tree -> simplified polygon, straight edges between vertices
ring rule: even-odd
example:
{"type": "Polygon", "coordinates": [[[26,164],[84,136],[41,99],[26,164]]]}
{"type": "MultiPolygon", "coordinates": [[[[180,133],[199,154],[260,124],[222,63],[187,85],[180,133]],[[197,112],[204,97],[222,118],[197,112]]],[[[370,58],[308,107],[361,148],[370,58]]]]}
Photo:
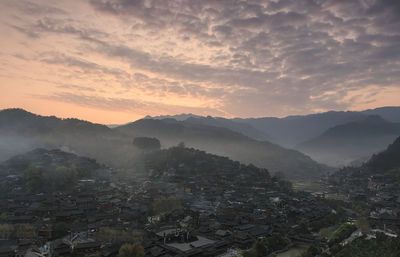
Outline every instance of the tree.
{"type": "Polygon", "coordinates": [[[33,226],[29,224],[21,224],[17,226],[15,232],[17,238],[22,239],[26,239],[35,238],[37,234],[36,232],[36,228],[33,226]]]}
{"type": "Polygon", "coordinates": [[[321,248],[317,243],[313,243],[307,250],[306,252],[301,255],[301,257],[313,257],[318,255],[322,253],[322,249],[321,248]]]}
{"type": "Polygon", "coordinates": [[[0,238],[5,239],[6,239],[10,238],[14,231],[14,227],[12,225],[6,224],[0,224],[0,238]]]}
{"type": "Polygon", "coordinates": [[[288,181],[284,180],[279,180],[279,182],[278,183],[280,188],[285,191],[291,191],[292,189],[292,183],[288,181]]]}
{"type": "Polygon", "coordinates": [[[358,229],[360,229],[363,234],[368,234],[370,232],[371,228],[369,223],[366,217],[361,217],[356,220],[355,224],[358,229]]]}
{"type": "Polygon", "coordinates": [[[144,257],[145,254],[143,246],[140,244],[123,244],[120,248],[119,250],[118,257],[144,257]]]}
{"type": "Polygon", "coordinates": [[[350,236],[357,228],[353,225],[352,224],[344,223],[339,228],[334,231],[332,236],[329,241],[329,243],[332,247],[333,244],[339,243],[350,236]]]}
{"type": "Polygon", "coordinates": [[[59,166],[52,172],[48,172],[47,177],[48,181],[52,185],[54,189],[63,189],[68,188],[72,186],[76,180],[77,176],[77,172],[76,169],[70,167],[60,166],[59,166]]]}
{"type": "Polygon", "coordinates": [[[307,233],[309,228],[309,220],[305,218],[303,218],[300,220],[299,229],[300,231],[304,233],[307,233]]]}
{"type": "Polygon", "coordinates": [[[34,191],[38,190],[43,186],[44,182],[43,172],[35,166],[34,165],[30,165],[24,172],[24,175],[25,183],[29,190],[34,191]]]}
{"type": "Polygon", "coordinates": [[[156,138],[144,137],[135,137],[133,141],[133,145],[144,151],[150,151],[159,150],[161,147],[160,141],[156,138]]]}
{"type": "Polygon", "coordinates": [[[8,215],[8,213],[6,212],[2,212],[0,215],[0,222],[2,222],[7,221],[8,215]]]}
{"type": "Polygon", "coordinates": [[[152,206],[153,212],[154,214],[158,214],[166,212],[174,211],[175,210],[182,209],[182,204],[179,198],[171,196],[167,198],[162,198],[156,199],[154,200],[152,206]]]}
{"type": "Polygon", "coordinates": [[[96,239],[103,242],[110,242],[119,244],[126,243],[134,243],[142,241],[142,237],[143,237],[142,233],[140,231],[132,230],[133,231],[116,230],[114,229],[103,227],[99,229],[99,230],[96,234],[96,239]]]}
{"type": "Polygon", "coordinates": [[[269,255],[268,254],[268,250],[264,243],[260,240],[258,240],[254,243],[253,248],[254,249],[256,256],[260,257],[269,255]]]}
{"type": "Polygon", "coordinates": [[[64,223],[65,222],[61,222],[54,224],[53,229],[53,238],[60,238],[68,234],[69,227],[68,224],[64,223]]]}
{"type": "Polygon", "coordinates": [[[328,228],[321,228],[319,232],[319,234],[322,238],[326,238],[328,239],[332,236],[333,232],[328,228]]]}

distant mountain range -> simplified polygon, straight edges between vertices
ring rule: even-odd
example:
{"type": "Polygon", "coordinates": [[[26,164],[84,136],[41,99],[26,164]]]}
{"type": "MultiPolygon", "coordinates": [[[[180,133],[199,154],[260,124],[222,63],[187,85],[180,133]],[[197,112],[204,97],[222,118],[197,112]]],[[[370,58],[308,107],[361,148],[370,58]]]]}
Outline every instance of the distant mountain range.
{"type": "Polygon", "coordinates": [[[332,127],[350,122],[360,121],[371,115],[379,115],[384,119],[391,122],[400,122],[400,107],[380,107],[382,108],[371,109],[363,111],[331,111],[322,113],[305,115],[289,116],[282,118],[271,117],[255,118],[238,118],[228,119],[209,116],[205,117],[192,114],[185,114],[161,116],[152,117],[148,116],[145,118],[160,119],[172,118],[180,121],[193,120],[200,122],[207,122],[208,125],[223,127],[230,127],[230,129],[258,140],[261,134],[262,139],[268,140],[286,147],[293,147],[301,143],[320,135],[332,127]],[[241,127],[236,123],[247,124],[247,129],[257,131],[254,138],[251,133],[244,131],[246,127],[241,127]]]}
{"type": "MultiPolygon", "coordinates": [[[[208,124],[207,118],[194,118],[187,121],[177,121],[173,119],[158,120],[154,119],[145,119],[111,129],[107,126],[74,119],[61,119],[54,117],[47,117],[36,115],[20,109],[10,109],[0,111],[0,156],[2,160],[38,147],[50,149],[57,148],[77,154],[94,158],[103,163],[135,173],[140,173],[141,166],[142,151],[131,144],[134,138],[142,136],[156,137],[161,140],[162,147],[168,147],[183,142],[188,146],[223,156],[246,163],[252,163],[260,167],[268,169],[272,172],[282,171],[289,179],[307,179],[318,176],[327,170],[326,166],[317,163],[307,156],[295,150],[290,150],[266,141],[259,141],[227,128],[200,124],[203,122],[208,124]]],[[[237,130],[247,128],[246,124],[238,124],[222,119],[214,119],[221,124],[227,124],[237,130]]],[[[247,133],[256,133],[250,127],[247,133]]]]}
{"type": "Polygon", "coordinates": [[[266,168],[272,172],[276,172],[280,171],[286,174],[287,178],[296,179],[315,177],[329,169],[326,166],[318,164],[309,157],[297,151],[287,149],[275,144],[265,141],[258,141],[239,133],[223,127],[212,126],[200,124],[202,122],[193,122],[193,119],[182,121],[171,119],[156,120],[150,119],[144,119],[113,129],[131,138],[137,136],[157,137],[165,148],[184,142],[187,146],[206,151],[215,154],[228,157],[235,160],[245,163],[251,163],[259,167],[266,168]]]}
{"type": "Polygon", "coordinates": [[[350,122],[345,124],[332,127],[320,135],[296,146],[296,149],[308,154],[318,161],[332,165],[339,165],[348,164],[352,161],[371,155],[384,149],[396,138],[400,135],[400,123],[395,123],[387,121],[376,115],[371,115],[359,121],[350,122]]]}
{"type": "MultiPolygon", "coordinates": [[[[352,111],[332,111],[323,113],[298,116],[290,116],[283,118],[266,117],[264,118],[242,118],[228,119],[213,117],[203,117],[187,114],[167,117],[199,124],[206,124],[211,126],[224,127],[242,134],[257,140],[266,140],[288,148],[293,148],[304,152],[317,160],[326,164],[337,166],[346,165],[354,161],[363,160],[368,159],[372,154],[382,150],[393,140],[395,136],[400,134],[389,127],[394,127],[390,123],[400,123],[400,107],[382,107],[358,112],[352,111]],[[359,129],[366,125],[373,125],[363,121],[372,115],[379,115],[382,119],[388,121],[380,124],[381,127],[388,126],[387,130],[382,128],[375,133],[372,128],[365,127],[365,133],[353,133],[351,128],[354,127],[354,122],[361,122],[359,129]],[[336,130],[340,130],[340,135],[332,135],[336,130]],[[352,140],[346,140],[349,136],[352,140]],[[349,135],[345,135],[348,131],[349,135]]],[[[163,115],[156,118],[163,119],[163,115]]]]}
{"type": "Polygon", "coordinates": [[[289,178],[309,178],[317,176],[329,168],[314,161],[313,159],[332,166],[340,166],[359,160],[364,160],[373,154],[382,150],[399,135],[400,107],[384,107],[360,112],[330,112],[300,116],[291,116],[284,118],[270,118],[228,119],[208,116],[204,117],[191,114],[172,116],[145,117],[144,119],[123,125],[106,126],[76,119],[60,119],[56,117],[46,117],[33,114],[21,109],[9,109],[0,111],[0,161],[15,155],[39,147],[50,149],[56,148],[94,158],[114,167],[122,168],[134,173],[139,171],[142,167],[140,163],[142,151],[131,144],[135,137],[145,136],[158,138],[163,148],[173,146],[183,141],[187,146],[224,156],[246,163],[252,163],[257,166],[268,169],[272,172],[282,171],[289,178]]]}

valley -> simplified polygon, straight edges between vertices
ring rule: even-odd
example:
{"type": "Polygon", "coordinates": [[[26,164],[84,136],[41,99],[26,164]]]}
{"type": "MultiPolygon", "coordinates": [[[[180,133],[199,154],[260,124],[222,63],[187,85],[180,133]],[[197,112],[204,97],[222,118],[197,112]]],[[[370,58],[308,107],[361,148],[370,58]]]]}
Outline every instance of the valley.
{"type": "Polygon", "coordinates": [[[115,256],[126,245],[134,245],[147,256],[261,256],[313,256],[318,253],[328,256],[337,256],[348,250],[346,245],[362,243],[364,236],[376,238],[378,233],[397,239],[400,224],[398,180],[399,139],[359,167],[347,167],[336,169],[314,162],[310,157],[265,141],[260,141],[241,134],[221,125],[179,121],[171,118],[154,120],[149,118],[113,128],[81,121],[39,116],[20,110],[0,111],[1,131],[29,143],[33,149],[29,151],[24,147],[14,150],[23,152],[0,163],[1,220],[0,235],[5,239],[3,251],[56,256],[115,256]],[[9,115],[20,117],[12,122],[4,122],[9,115]],[[293,166],[284,166],[290,158],[293,166]],[[27,249],[21,244],[29,241],[27,249]],[[284,171],[275,167],[287,167],[284,171]],[[306,160],[308,166],[302,166],[306,160]]]}

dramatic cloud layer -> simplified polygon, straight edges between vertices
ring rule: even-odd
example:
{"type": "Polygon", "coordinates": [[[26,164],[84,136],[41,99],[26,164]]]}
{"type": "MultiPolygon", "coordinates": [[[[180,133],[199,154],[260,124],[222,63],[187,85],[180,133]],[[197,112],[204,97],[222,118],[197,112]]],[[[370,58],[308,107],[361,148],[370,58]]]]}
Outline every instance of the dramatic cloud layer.
{"type": "Polygon", "coordinates": [[[56,110],[59,115],[73,115],[101,122],[119,122],[131,120],[146,115],[188,112],[206,115],[227,116],[278,116],[331,110],[358,109],[388,105],[397,105],[400,97],[400,0],[247,0],[149,0],[25,1],[6,0],[1,2],[0,31],[2,38],[0,53],[0,92],[3,97],[1,107],[19,106],[49,114],[56,110]]]}

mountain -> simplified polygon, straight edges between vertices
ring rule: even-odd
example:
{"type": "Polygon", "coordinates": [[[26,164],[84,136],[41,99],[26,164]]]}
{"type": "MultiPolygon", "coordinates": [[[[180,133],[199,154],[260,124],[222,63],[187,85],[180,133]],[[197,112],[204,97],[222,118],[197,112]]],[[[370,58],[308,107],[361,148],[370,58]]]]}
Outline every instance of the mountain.
{"type": "Polygon", "coordinates": [[[286,147],[293,147],[298,144],[314,137],[322,133],[326,130],[337,125],[359,120],[365,118],[365,115],[357,112],[336,112],[332,111],[327,113],[314,114],[303,116],[290,116],[283,118],[264,118],[234,119],[234,121],[240,122],[248,124],[261,131],[271,136],[271,141],[286,147]]]}
{"type": "Polygon", "coordinates": [[[396,138],[400,135],[400,123],[395,123],[387,121],[376,115],[371,115],[360,121],[350,122],[342,125],[334,126],[315,138],[308,140],[296,146],[296,149],[309,155],[316,160],[331,165],[339,166],[342,165],[346,165],[355,160],[366,156],[370,156],[373,154],[382,150],[396,138]]]}
{"type": "Polygon", "coordinates": [[[317,163],[307,156],[297,151],[287,149],[266,141],[263,142],[255,140],[244,135],[226,128],[199,124],[195,124],[189,121],[178,121],[174,119],[165,119],[161,120],[151,119],[143,119],[126,125],[113,129],[132,138],[140,136],[155,137],[160,139],[163,148],[174,146],[182,142],[187,146],[206,151],[210,153],[227,157],[247,164],[251,163],[259,167],[266,168],[272,172],[282,171],[289,179],[308,179],[319,175],[328,168],[317,163]]]}
{"type": "Polygon", "coordinates": [[[373,109],[366,110],[361,112],[362,113],[368,115],[378,115],[382,117],[384,119],[388,121],[399,123],[400,123],[400,107],[391,107],[387,106],[389,107],[384,107],[373,109]]]}
{"type": "Polygon", "coordinates": [[[8,109],[0,111],[0,161],[9,158],[14,155],[18,154],[38,148],[53,149],[57,148],[68,152],[72,152],[80,155],[87,156],[100,160],[104,163],[115,166],[132,167],[136,157],[140,155],[140,151],[132,145],[132,140],[123,137],[105,125],[98,124],[76,119],[62,119],[52,116],[42,116],[31,113],[21,109],[8,109]]]}
{"type": "MultiPolygon", "coordinates": [[[[191,119],[187,121],[177,121],[173,119],[165,119],[161,120],[145,119],[111,129],[107,126],[74,119],[63,119],[36,115],[20,109],[9,109],[0,111],[0,138],[5,139],[0,142],[0,158],[4,160],[11,156],[37,148],[52,149],[56,148],[96,159],[107,165],[125,170],[133,174],[143,171],[142,156],[142,151],[133,145],[134,138],[145,136],[159,138],[163,147],[173,146],[183,141],[189,146],[212,153],[230,157],[235,160],[251,163],[267,169],[273,172],[280,171],[285,172],[291,178],[308,178],[317,176],[327,168],[317,163],[308,157],[294,150],[289,150],[268,142],[260,142],[234,131],[221,127],[198,124],[191,119]]],[[[233,122],[226,121],[221,119],[217,122],[224,122],[232,126],[233,122]]],[[[237,127],[248,127],[247,125],[237,127]]]]}
{"type": "Polygon", "coordinates": [[[293,147],[303,142],[318,136],[330,128],[339,125],[351,122],[360,121],[364,119],[369,115],[378,115],[391,122],[400,122],[400,107],[383,107],[359,112],[353,111],[331,111],[322,113],[298,116],[290,116],[282,118],[264,117],[266,118],[249,118],[245,119],[239,118],[233,119],[233,121],[249,124],[254,128],[270,136],[270,141],[286,147],[293,147]]]}
{"type": "Polygon", "coordinates": [[[70,118],[66,119],[61,119],[54,116],[42,116],[33,114],[22,109],[7,109],[0,111],[0,130],[4,131],[7,130],[11,130],[17,133],[29,134],[30,133],[52,133],[69,131],[67,133],[85,133],[95,134],[111,132],[111,131],[107,126],[77,119],[70,118]]]}
{"type": "Polygon", "coordinates": [[[196,115],[191,113],[185,114],[187,113],[183,113],[181,114],[172,115],[168,115],[152,116],[148,115],[143,119],[174,119],[179,121],[183,121],[188,119],[189,118],[203,118],[203,116],[196,115]]]}
{"type": "Polygon", "coordinates": [[[370,160],[366,163],[366,166],[374,170],[388,171],[389,170],[396,168],[400,168],[400,135],[394,142],[387,147],[387,149],[379,153],[372,156],[370,160]]]}
{"type": "Polygon", "coordinates": [[[179,121],[183,121],[194,124],[212,126],[226,128],[244,135],[254,139],[263,141],[264,140],[270,140],[270,137],[265,133],[255,128],[249,124],[233,121],[235,120],[219,117],[215,117],[209,116],[205,117],[196,115],[190,113],[190,114],[167,115],[161,116],[154,116],[156,117],[147,116],[143,119],[156,119],[160,120],[169,119],[173,119],[179,121]]]}
{"type": "Polygon", "coordinates": [[[282,118],[269,117],[255,118],[240,118],[228,119],[219,117],[201,116],[195,115],[190,113],[188,114],[168,115],[151,117],[146,115],[145,119],[174,119],[180,121],[187,121],[198,124],[228,128],[229,129],[240,133],[257,140],[267,140],[285,147],[292,148],[301,143],[320,135],[328,129],[335,126],[365,119],[368,115],[378,115],[391,122],[400,122],[400,107],[380,107],[382,108],[371,109],[363,111],[331,111],[322,113],[306,115],[290,116],[282,118]]]}
{"type": "Polygon", "coordinates": [[[270,136],[265,133],[261,131],[256,129],[250,125],[245,123],[236,122],[232,120],[223,118],[207,116],[208,117],[190,117],[185,120],[185,122],[193,124],[220,127],[229,129],[233,131],[237,132],[254,139],[262,141],[266,140],[270,140],[270,136]]]}

